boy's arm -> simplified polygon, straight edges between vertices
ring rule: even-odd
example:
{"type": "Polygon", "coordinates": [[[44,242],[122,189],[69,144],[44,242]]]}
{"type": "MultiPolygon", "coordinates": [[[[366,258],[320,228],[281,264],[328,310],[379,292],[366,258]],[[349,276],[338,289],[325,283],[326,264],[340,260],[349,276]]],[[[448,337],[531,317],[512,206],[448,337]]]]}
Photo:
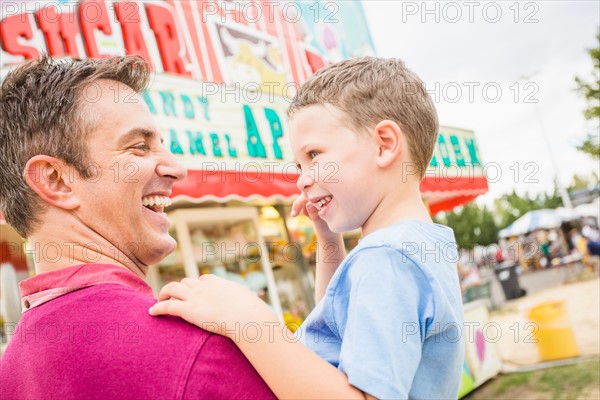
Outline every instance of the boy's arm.
{"type": "Polygon", "coordinates": [[[315,282],[315,303],[319,303],[324,296],[327,287],[333,275],[346,255],[345,248],[342,235],[331,231],[325,221],[319,217],[318,211],[314,205],[308,202],[304,193],[303,193],[293,202],[291,216],[297,216],[303,212],[313,221],[315,232],[317,239],[316,265],[315,282]]]}
{"type": "Polygon", "coordinates": [[[359,399],[372,398],[348,383],[346,375],[314,353],[297,340],[284,324],[280,322],[267,305],[249,290],[241,285],[210,275],[205,275],[198,279],[185,278],[181,283],[170,283],[161,290],[158,302],[150,310],[150,314],[155,316],[165,314],[180,316],[185,320],[209,331],[226,336],[233,340],[278,398],[291,399],[295,398],[308,399],[359,399]]]}
{"type": "Polygon", "coordinates": [[[321,239],[321,241],[317,235],[316,271],[315,276],[315,304],[319,303],[324,296],[329,283],[332,277],[346,255],[345,248],[342,236],[338,234],[337,237],[332,238],[328,241],[321,239]]]}
{"type": "Polygon", "coordinates": [[[278,398],[285,399],[365,399],[365,394],[349,384],[346,375],[318,356],[297,340],[284,324],[279,322],[271,312],[271,316],[265,315],[264,322],[270,323],[270,333],[264,329],[258,342],[250,342],[243,339],[236,343],[240,349],[278,398]]]}

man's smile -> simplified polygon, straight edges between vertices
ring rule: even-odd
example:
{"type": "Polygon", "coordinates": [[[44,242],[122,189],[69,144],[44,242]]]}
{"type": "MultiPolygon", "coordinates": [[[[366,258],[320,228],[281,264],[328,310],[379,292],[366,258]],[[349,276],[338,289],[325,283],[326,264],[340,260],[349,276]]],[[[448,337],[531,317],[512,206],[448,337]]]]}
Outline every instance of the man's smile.
{"type": "Polygon", "coordinates": [[[143,206],[155,212],[160,213],[164,213],[164,208],[171,205],[171,200],[169,197],[162,195],[150,195],[142,197],[142,202],[143,206]]]}

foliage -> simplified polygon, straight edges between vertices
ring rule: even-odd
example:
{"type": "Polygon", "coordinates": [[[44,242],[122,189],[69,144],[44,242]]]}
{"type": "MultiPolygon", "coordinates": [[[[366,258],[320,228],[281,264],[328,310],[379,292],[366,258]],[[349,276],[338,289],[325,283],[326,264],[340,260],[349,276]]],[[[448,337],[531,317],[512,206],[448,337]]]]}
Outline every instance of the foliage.
{"type": "Polygon", "coordinates": [[[575,191],[584,189],[588,189],[593,183],[594,186],[597,185],[600,179],[598,174],[593,170],[591,176],[587,176],[579,175],[578,174],[574,175],[571,183],[568,188],[568,191],[575,191]]]}
{"type": "Polygon", "coordinates": [[[462,248],[470,249],[477,245],[489,245],[497,242],[498,229],[492,212],[485,207],[481,208],[475,203],[470,203],[450,213],[447,213],[436,218],[436,222],[446,225],[451,227],[454,231],[458,246],[462,248]]]}
{"type": "Polygon", "coordinates": [[[595,158],[600,158],[600,138],[598,135],[588,134],[586,138],[581,144],[582,145],[577,146],[577,149],[595,158]]]}
{"type": "MultiPolygon", "coordinates": [[[[577,90],[584,95],[588,102],[588,106],[583,113],[587,119],[596,119],[597,125],[600,129],[600,31],[596,36],[599,44],[597,47],[588,50],[594,65],[591,81],[578,77],[574,78],[577,85],[577,90]]],[[[577,149],[595,158],[600,158],[600,140],[598,132],[592,134],[588,134],[586,138],[577,149]]]]}
{"type": "MultiPolygon", "coordinates": [[[[485,206],[480,206],[473,202],[461,207],[456,208],[452,212],[440,214],[434,218],[435,222],[451,227],[454,231],[457,242],[460,248],[471,249],[477,245],[486,246],[498,242],[498,232],[511,224],[529,211],[541,209],[553,209],[563,206],[562,199],[555,185],[555,191],[551,194],[542,193],[531,197],[528,193],[523,196],[518,194],[514,191],[495,200],[493,209],[489,209],[485,206]]],[[[589,187],[591,183],[597,184],[599,179],[598,175],[594,171],[590,176],[574,175],[566,191],[571,192],[589,187]]]]}
{"type": "Polygon", "coordinates": [[[557,191],[550,195],[542,194],[532,197],[528,195],[522,196],[513,191],[512,193],[503,195],[500,199],[495,200],[494,209],[490,210],[485,206],[480,206],[475,203],[471,203],[447,213],[436,216],[435,222],[451,227],[454,231],[457,243],[460,248],[471,249],[477,245],[485,246],[497,243],[499,230],[506,227],[529,211],[546,208],[553,209],[562,205],[562,201],[557,191]]]}
{"type": "Polygon", "coordinates": [[[533,210],[544,209],[554,209],[563,205],[562,200],[556,188],[551,195],[543,194],[539,194],[533,198],[528,195],[520,196],[513,189],[512,193],[503,195],[500,199],[495,200],[495,204],[496,214],[499,218],[498,225],[499,229],[503,229],[511,224],[526,213],[533,210]]]}

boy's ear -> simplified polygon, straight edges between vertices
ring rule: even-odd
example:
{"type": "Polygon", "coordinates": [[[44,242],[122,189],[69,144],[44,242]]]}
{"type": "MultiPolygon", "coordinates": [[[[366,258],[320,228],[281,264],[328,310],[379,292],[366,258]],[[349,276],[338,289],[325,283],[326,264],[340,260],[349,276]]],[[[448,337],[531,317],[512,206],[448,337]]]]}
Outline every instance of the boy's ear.
{"type": "Polygon", "coordinates": [[[396,160],[405,150],[405,139],[402,131],[398,124],[390,120],[383,120],[376,125],[373,132],[373,136],[376,140],[379,152],[377,162],[380,167],[386,167],[396,160]]]}
{"type": "Polygon", "coordinates": [[[73,190],[73,178],[77,172],[75,171],[73,167],[54,157],[43,155],[36,155],[28,160],[25,168],[24,177],[28,185],[46,202],[56,207],[68,210],[76,209],[80,203],[79,199],[75,194],[73,190]]]}

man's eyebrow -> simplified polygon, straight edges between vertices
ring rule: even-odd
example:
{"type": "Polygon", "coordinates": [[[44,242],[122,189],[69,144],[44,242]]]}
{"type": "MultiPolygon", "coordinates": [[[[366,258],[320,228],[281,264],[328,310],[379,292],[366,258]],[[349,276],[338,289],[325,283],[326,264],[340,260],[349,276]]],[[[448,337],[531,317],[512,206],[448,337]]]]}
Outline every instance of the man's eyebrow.
{"type": "Polygon", "coordinates": [[[125,145],[130,141],[136,138],[141,137],[145,139],[151,139],[157,136],[163,144],[163,140],[164,141],[162,137],[158,132],[144,128],[134,128],[128,132],[119,139],[119,145],[125,145]]]}

